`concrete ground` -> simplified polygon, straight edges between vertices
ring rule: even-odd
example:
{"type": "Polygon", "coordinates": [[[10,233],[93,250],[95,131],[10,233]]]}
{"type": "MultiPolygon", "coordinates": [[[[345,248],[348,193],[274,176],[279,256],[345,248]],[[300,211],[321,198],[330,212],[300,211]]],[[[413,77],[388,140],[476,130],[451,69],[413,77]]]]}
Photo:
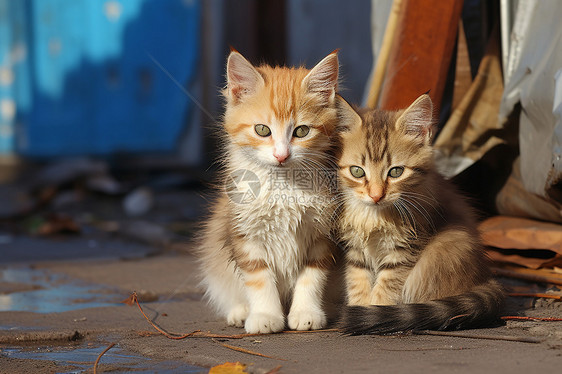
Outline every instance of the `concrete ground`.
{"type": "MultiPolygon", "coordinates": [[[[536,338],[536,343],[512,341],[425,335],[367,336],[343,336],[337,332],[291,333],[234,338],[191,337],[181,340],[171,340],[157,332],[144,318],[136,306],[128,306],[120,302],[136,290],[148,316],[164,329],[173,333],[185,333],[197,330],[224,335],[244,333],[241,329],[227,327],[225,321],[217,317],[202,300],[195,276],[197,271],[194,259],[187,251],[165,251],[155,255],[150,247],[141,245],[130,246],[118,241],[111,246],[106,243],[104,247],[113,250],[113,257],[69,260],[11,261],[9,255],[2,258],[0,267],[0,373],[91,372],[97,356],[112,343],[117,344],[100,359],[98,372],[207,372],[210,367],[228,362],[241,362],[250,373],[350,373],[373,372],[495,373],[558,373],[562,362],[562,322],[509,321],[504,327],[461,332],[479,337],[497,337],[536,338]],[[262,357],[234,350],[233,346],[269,356],[262,357]]],[[[511,298],[509,313],[534,316],[562,317],[561,301],[511,298]]],[[[22,256],[28,246],[34,246],[33,253],[43,246],[54,245],[52,240],[19,243],[16,237],[10,245],[23,245],[17,256],[22,256]]],[[[543,291],[545,287],[511,282],[512,286],[543,291]]],[[[6,244],[0,251],[8,254],[6,244]]]]}
{"type": "MultiPolygon", "coordinates": [[[[197,330],[222,335],[241,334],[244,330],[229,327],[202,301],[196,278],[197,268],[187,240],[208,203],[198,190],[187,190],[174,175],[151,179],[153,194],[150,212],[138,218],[131,218],[123,213],[122,198],[84,191],[77,194],[80,183],[61,189],[46,207],[15,219],[0,221],[0,373],[60,373],[93,372],[94,361],[107,346],[115,344],[100,360],[97,372],[207,373],[211,367],[228,362],[241,362],[249,373],[351,373],[371,372],[500,373],[558,373],[562,364],[562,322],[510,321],[503,327],[461,332],[478,338],[423,335],[365,336],[349,337],[336,332],[286,333],[238,338],[193,336],[182,340],[171,340],[156,331],[141,314],[137,307],[121,303],[136,290],[146,314],[166,331],[182,334],[197,330]],[[66,226],[47,236],[35,234],[38,221],[44,228],[53,222],[52,213],[60,217],[69,217],[81,227],[79,232],[70,232],[66,226]],[[522,340],[533,338],[536,342],[481,339],[505,336],[522,340]],[[260,357],[247,351],[265,355],[260,357]]],[[[526,298],[510,298],[508,314],[562,318],[562,301],[526,298]]],[[[518,292],[545,292],[550,287],[503,279],[518,292]]],[[[20,200],[5,193],[0,195],[0,209],[6,216],[10,203],[17,209],[20,200]]],[[[13,191],[22,191],[22,186],[14,186],[13,191]]]]}

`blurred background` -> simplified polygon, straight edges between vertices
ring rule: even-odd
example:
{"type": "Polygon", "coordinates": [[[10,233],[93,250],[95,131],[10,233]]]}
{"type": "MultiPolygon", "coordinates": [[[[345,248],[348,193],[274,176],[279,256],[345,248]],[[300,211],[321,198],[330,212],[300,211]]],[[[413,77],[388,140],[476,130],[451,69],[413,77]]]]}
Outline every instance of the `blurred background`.
{"type": "Polygon", "coordinates": [[[2,35],[0,55],[2,59],[2,132],[0,151],[4,154],[16,154],[36,160],[72,156],[156,155],[167,153],[187,164],[201,166],[211,145],[204,143],[206,124],[215,123],[222,109],[218,94],[223,85],[224,64],[230,46],[235,47],[254,63],[312,65],[336,48],[342,48],[343,75],[349,96],[355,101],[359,101],[372,64],[370,48],[370,1],[362,0],[343,5],[336,1],[282,1],[114,0],[65,0],[19,1],[2,0],[0,4],[2,35]]]}
{"type": "Polygon", "coordinates": [[[217,142],[223,105],[219,92],[224,86],[224,67],[231,45],[256,64],[265,63],[311,66],[337,48],[341,48],[342,75],[346,94],[353,101],[360,103],[373,62],[371,47],[371,4],[369,0],[359,0],[346,4],[336,1],[116,0],[0,0],[0,243],[1,261],[29,261],[44,258],[66,258],[113,255],[138,251],[142,253],[161,250],[190,237],[208,204],[204,197],[213,181],[220,152],[217,142]]]}
{"type": "MultiPolygon", "coordinates": [[[[217,146],[223,104],[219,92],[224,86],[224,65],[231,45],[255,64],[311,66],[339,47],[342,83],[341,94],[351,102],[386,109],[403,108],[427,90],[437,105],[438,129],[435,143],[438,168],[470,196],[483,218],[500,215],[530,219],[519,224],[535,225],[538,221],[562,222],[562,128],[560,121],[562,90],[559,78],[562,59],[560,15],[562,4],[556,1],[510,0],[440,0],[266,0],[0,0],[0,254],[0,262],[29,261],[45,258],[67,258],[123,255],[185,249],[213,195],[207,187],[213,182],[220,150],[217,146]]],[[[559,261],[562,251],[551,246],[546,259],[559,261]]],[[[502,252],[496,242],[497,258],[507,260],[513,253],[502,252]]]]}

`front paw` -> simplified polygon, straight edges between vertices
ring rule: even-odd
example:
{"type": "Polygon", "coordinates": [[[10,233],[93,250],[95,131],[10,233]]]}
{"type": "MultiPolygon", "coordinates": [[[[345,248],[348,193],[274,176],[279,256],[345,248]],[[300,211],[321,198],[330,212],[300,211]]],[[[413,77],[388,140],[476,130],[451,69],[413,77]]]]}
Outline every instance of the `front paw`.
{"type": "Polygon", "coordinates": [[[265,313],[253,313],[248,316],[245,325],[245,330],[249,333],[272,333],[281,331],[284,329],[285,323],[284,317],[281,315],[277,315],[265,313]]]}
{"type": "Polygon", "coordinates": [[[243,327],[246,319],[248,315],[249,311],[247,306],[242,304],[238,304],[230,310],[227,316],[227,322],[229,326],[243,327]]]}
{"type": "Polygon", "coordinates": [[[326,315],[322,311],[304,310],[299,310],[297,311],[290,311],[288,318],[288,325],[290,329],[295,330],[312,330],[321,329],[325,327],[327,323],[326,315]]]}

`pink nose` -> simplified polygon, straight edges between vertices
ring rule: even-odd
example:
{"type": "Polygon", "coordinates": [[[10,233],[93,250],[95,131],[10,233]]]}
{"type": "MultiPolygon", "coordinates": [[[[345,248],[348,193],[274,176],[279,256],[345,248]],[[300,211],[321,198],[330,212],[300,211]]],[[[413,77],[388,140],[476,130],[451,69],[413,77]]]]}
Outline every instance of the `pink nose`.
{"type": "Polygon", "coordinates": [[[378,203],[385,195],[385,190],[379,183],[373,182],[371,184],[370,182],[368,189],[368,193],[369,197],[373,200],[374,203],[378,203]]]}
{"type": "Polygon", "coordinates": [[[286,161],[289,156],[289,154],[287,153],[274,153],[274,157],[278,160],[279,163],[286,161]]]}
{"type": "Polygon", "coordinates": [[[372,202],[377,203],[382,199],[383,195],[381,194],[372,194],[374,195],[369,194],[369,197],[374,201],[372,202]]]}

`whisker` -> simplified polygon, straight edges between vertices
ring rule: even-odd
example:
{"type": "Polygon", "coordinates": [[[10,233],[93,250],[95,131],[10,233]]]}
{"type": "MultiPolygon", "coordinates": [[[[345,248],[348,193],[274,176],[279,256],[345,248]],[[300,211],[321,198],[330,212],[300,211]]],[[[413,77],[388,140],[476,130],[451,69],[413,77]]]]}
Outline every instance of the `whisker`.
{"type": "Polygon", "coordinates": [[[410,197],[415,200],[419,200],[424,202],[427,204],[426,207],[428,206],[434,210],[442,219],[445,219],[442,213],[442,208],[434,198],[427,197],[427,196],[422,194],[411,192],[403,192],[400,194],[405,196],[410,197]]]}
{"type": "Polygon", "coordinates": [[[409,204],[420,213],[420,214],[427,222],[430,226],[432,230],[436,230],[432,219],[431,220],[431,216],[424,207],[420,203],[415,201],[416,200],[410,200],[406,198],[402,197],[401,196],[402,201],[409,204]]]}
{"type": "Polygon", "coordinates": [[[416,231],[417,233],[416,221],[413,215],[413,214],[408,207],[404,204],[402,199],[399,199],[396,201],[398,204],[404,211],[407,216],[409,223],[410,221],[410,226],[413,226],[414,231],[416,231]]]}

